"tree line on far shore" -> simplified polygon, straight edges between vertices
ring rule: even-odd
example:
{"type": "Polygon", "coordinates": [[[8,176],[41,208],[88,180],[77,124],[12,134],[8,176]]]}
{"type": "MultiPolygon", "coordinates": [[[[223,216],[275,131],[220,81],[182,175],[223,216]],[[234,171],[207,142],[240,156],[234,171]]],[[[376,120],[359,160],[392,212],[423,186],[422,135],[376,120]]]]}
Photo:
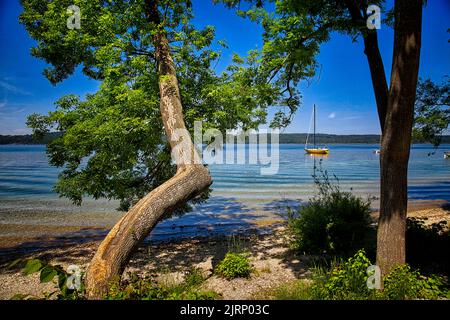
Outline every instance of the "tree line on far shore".
{"type": "MultiPolygon", "coordinates": [[[[337,135],[333,134],[316,134],[316,143],[320,144],[349,143],[376,144],[380,142],[380,135],[372,134],[337,135]]],[[[33,135],[0,135],[0,145],[13,144],[24,144],[28,145],[39,144],[47,144],[62,134],[55,132],[46,134],[41,138],[34,137],[33,135]]],[[[301,144],[305,143],[307,135],[306,133],[282,133],[279,137],[279,143],[284,144],[301,144]]],[[[443,135],[441,143],[446,144],[450,143],[450,135],[443,135]]],[[[413,143],[424,143],[419,139],[415,139],[413,143]]],[[[270,134],[268,137],[268,142],[270,142],[270,134]]],[[[245,141],[248,142],[248,137],[245,141]]]]}

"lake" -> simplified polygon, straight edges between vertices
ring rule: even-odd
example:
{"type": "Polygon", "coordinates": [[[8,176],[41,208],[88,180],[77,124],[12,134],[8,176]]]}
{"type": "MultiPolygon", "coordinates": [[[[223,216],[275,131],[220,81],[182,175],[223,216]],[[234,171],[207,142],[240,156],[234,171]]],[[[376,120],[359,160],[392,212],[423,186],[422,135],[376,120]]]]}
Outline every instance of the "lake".
{"type": "MultiPolygon", "coordinates": [[[[347,144],[329,145],[330,155],[323,157],[311,156],[304,153],[302,144],[286,144],[279,147],[279,171],[273,175],[260,175],[261,166],[253,164],[214,164],[209,166],[214,181],[210,200],[195,207],[194,211],[179,218],[167,220],[160,224],[152,234],[153,238],[176,236],[181,232],[186,236],[226,232],[238,228],[245,229],[249,221],[261,219],[276,219],[279,212],[285,210],[286,206],[295,206],[313,196],[316,190],[313,181],[314,167],[319,165],[332,176],[337,175],[342,190],[348,190],[365,198],[374,198],[373,204],[376,208],[379,194],[379,156],[372,151],[380,146],[363,144],[347,144]]],[[[67,200],[60,198],[51,190],[60,169],[49,166],[43,145],[0,145],[0,223],[41,224],[97,226],[111,226],[123,214],[116,211],[117,201],[87,199],[81,207],[72,206],[67,200]]],[[[409,200],[434,200],[438,199],[450,201],[450,159],[443,159],[443,150],[450,150],[450,145],[442,145],[435,154],[429,155],[434,149],[429,145],[412,145],[409,169],[409,200]]]]}

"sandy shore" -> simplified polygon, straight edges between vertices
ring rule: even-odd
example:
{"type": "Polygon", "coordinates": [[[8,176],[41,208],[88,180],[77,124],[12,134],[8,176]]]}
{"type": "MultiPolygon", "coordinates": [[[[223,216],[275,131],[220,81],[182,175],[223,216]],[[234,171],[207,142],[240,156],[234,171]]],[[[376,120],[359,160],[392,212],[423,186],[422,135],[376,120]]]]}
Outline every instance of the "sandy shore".
{"type": "MultiPolygon", "coordinates": [[[[255,271],[250,279],[235,279],[230,281],[222,279],[212,274],[213,268],[224,256],[230,245],[230,237],[216,236],[201,238],[191,238],[181,239],[171,242],[148,242],[142,245],[133,256],[126,271],[176,278],[194,266],[202,268],[209,277],[205,283],[205,288],[211,289],[221,294],[224,299],[250,299],[257,298],[282,284],[308,275],[307,263],[310,258],[293,254],[289,249],[285,240],[284,227],[280,225],[280,221],[267,219],[255,221],[253,229],[248,229],[246,233],[236,236],[233,240],[250,253],[250,259],[255,271]]],[[[52,292],[53,284],[40,284],[37,275],[25,276],[18,270],[10,270],[6,268],[8,262],[18,258],[27,258],[36,257],[66,267],[71,264],[76,264],[85,269],[108,228],[71,226],[67,225],[58,226],[5,224],[1,223],[0,231],[0,299],[8,299],[17,293],[41,296],[43,292],[52,292]],[[47,232],[49,236],[34,237],[32,231],[39,227],[43,233],[47,232]]],[[[445,201],[417,201],[410,204],[408,216],[426,219],[428,224],[444,220],[450,222],[450,208],[445,201]]],[[[374,219],[378,213],[374,213],[374,219]]]]}

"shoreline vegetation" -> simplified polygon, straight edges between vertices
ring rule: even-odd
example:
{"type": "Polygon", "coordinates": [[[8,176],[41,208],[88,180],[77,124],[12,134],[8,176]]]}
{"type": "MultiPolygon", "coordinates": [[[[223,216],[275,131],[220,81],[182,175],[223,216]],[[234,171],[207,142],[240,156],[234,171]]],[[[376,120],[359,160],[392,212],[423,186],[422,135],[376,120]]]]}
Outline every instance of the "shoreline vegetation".
{"type": "MultiPolygon", "coordinates": [[[[128,280],[127,275],[136,274],[141,277],[150,278],[160,285],[167,287],[181,285],[191,270],[200,270],[203,274],[200,288],[206,292],[213,292],[216,299],[270,299],[279,298],[276,292],[290,290],[291,285],[297,286],[299,281],[308,283],[316,256],[300,254],[291,248],[286,224],[281,220],[255,221],[255,228],[243,234],[228,236],[194,237],[165,242],[147,242],[141,245],[133,256],[123,278],[128,280]],[[226,254],[233,248],[246,253],[252,269],[251,276],[242,278],[225,279],[214,273],[216,267],[226,254]],[[270,232],[259,233],[263,229],[270,232]]],[[[28,238],[24,237],[0,237],[0,252],[8,253],[0,255],[0,299],[10,299],[17,294],[34,297],[44,298],[46,293],[54,291],[55,283],[40,283],[38,274],[24,275],[20,268],[9,267],[12,260],[19,259],[38,259],[67,268],[71,264],[79,265],[85,271],[102,238],[94,236],[98,228],[92,228],[91,233],[80,233],[79,238],[66,239],[51,237],[28,238]],[[41,246],[39,250],[28,250],[24,243],[34,243],[41,246]]],[[[450,224],[450,207],[447,201],[413,201],[409,203],[408,217],[422,220],[426,226],[443,220],[450,224]]],[[[372,212],[371,216],[375,224],[378,213],[372,212]]],[[[47,226],[35,225],[36,229],[45,229],[47,226]]],[[[66,230],[61,226],[61,234],[71,228],[66,226],[66,230]]],[[[16,230],[18,235],[23,231],[18,226],[16,230]]]]}
{"type": "MultiPolygon", "coordinates": [[[[358,185],[341,189],[337,177],[331,178],[320,166],[313,178],[317,188],[307,202],[299,199],[299,204],[284,200],[275,206],[255,206],[254,202],[245,207],[237,205],[232,214],[233,222],[225,221],[232,216],[226,214],[228,204],[220,203],[215,215],[220,218],[203,222],[178,223],[168,220],[155,229],[132,256],[124,275],[104,298],[111,299],[316,299],[450,299],[448,256],[445,248],[449,246],[450,202],[445,196],[432,198],[444,200],[428,200],[420,190],[420,198],[411,198],[408,204],[408,228],[414,232],[407,233],[408,264],[393,275],[394,291],[376,293],[365,288],[355,291],[346,284],[355,282],[365,284],[366,278],[351,278],[356,272],[365,276],[367,265],[374,264],[374,232],[378,219],[379,198],[373,197],[361,198],[358,185]],[[333,268],[342,268],[346,273],[338,278],[333,278],[333,268]],[[408,287],[423,289],[412,291],[395,287],[406,282],[408,287]],[[342,288],[329,291],[330,285],[342,288]],[[332,259],[338,259],[337,267],[332,259]],[[302,237],[311,239],[305,242],[302,237]]],[[[79,266],[84,273],[100,243],[124,213],[113,210],[115,203],[105,200],[87,201],[82,208],[69,206],[67,199],[22,196],[15,198],[4,198],[0,212],[0,290],[0,299],[86,299],[85,291],[75,291],[75,296],[63,294],[56,289],[59,269],[64,276],[71,265],[79,266]],[[26,266],[30,262],[35,273],[25,274],[26,266]]],[[[259,197],[255,202],[265,202],[259,197]]]]}
{"type": "MultiPolygon", "coordinates": [[[[316,143],[321,144],[380,144],[380,135],[372,134],[356,134],[348,135],[326,134],[317,133],[316,136],[316,143]]],[[[47,144],[61,135],[60,133],[49,133],[38,139],[31,134],[25,135],[0,135],[0,145],[16,144],[33,145],[38,145],[47,144]]],[[[304,144],[306,140],[307,134],[305,133],[281,133],[279,136],[279,144],[304,144]]],[[[446,144],[450,143],[450,135],[443,135],[442,137],[441,144],[446,144]]],[[[412,143],[425,143],[425,142],[415,139],[412,143]]],[[[271,140],[270,133],[267,138],[269,144],[271,140]]],[[[246,143],[248,143],[248,137],[246,137],[246,143]]]]}

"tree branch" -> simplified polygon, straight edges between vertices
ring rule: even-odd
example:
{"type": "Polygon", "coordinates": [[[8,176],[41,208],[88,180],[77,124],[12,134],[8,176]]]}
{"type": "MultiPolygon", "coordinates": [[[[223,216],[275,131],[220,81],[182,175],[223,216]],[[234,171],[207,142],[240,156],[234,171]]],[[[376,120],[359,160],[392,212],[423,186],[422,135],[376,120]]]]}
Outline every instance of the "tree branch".
{"type": "MultiPolygon", "coordinates": [[[[382,132],[384,132],[384,128],[388,102],[388,94],[389,90],[388,86],[383,62],[379,48],[377,34],[376,30],[367,30],[366,32],[361,31],[364,41],[364,52],[366,55],[368,60],[377,106],[379,120],[382,132]]],[[[361,10],[355,0],[346,0],[346,4],[353,21],[358,24],[365,25],[365,21],[363,15],[361,14],[361,10]]]]}

